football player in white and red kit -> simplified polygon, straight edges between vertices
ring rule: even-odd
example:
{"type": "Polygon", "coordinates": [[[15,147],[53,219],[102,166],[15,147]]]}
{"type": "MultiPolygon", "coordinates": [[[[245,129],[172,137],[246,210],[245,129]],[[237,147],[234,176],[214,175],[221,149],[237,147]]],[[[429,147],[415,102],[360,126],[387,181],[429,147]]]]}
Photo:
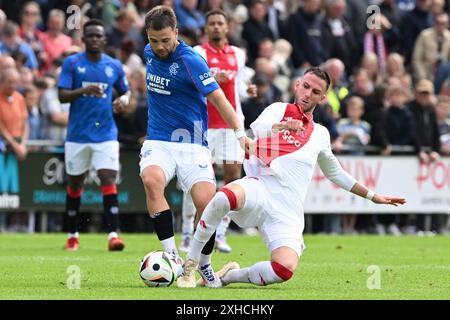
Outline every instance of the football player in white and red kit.
{"type": "MultiPolygon", "coordinates": [[[[242,77],[246,59],[245,53],[242,49],[228,44],[227,36],[228,30],[228,15],[222,10],[216,9],[205,13],[205,34],[208,40],[202,45],[193,48],[206,60],[212,74],[220,86],[226,97],[233,107],[243,125],[244,117],[241,109],[240,96],[247,96],[252,97],[256,96],[257,90],[255,85],[247,85],[242,77]]],[[[212,155],[212,162],[216,164],[223,164],[225,185],[241,177],[241,168],[244,157],[244,150],[240,147],[233,130],[227,124],[213,105],[208,101],[208,132],[207,137],[208,145],[212,155]]],[[[193,222],[195,211],[191,196],[184,194],[182,214],[183,215],[182,238],[180,246],[181,251],[187,251],[193,232],[193,222]]],[[[225,234],[231,219],[226,215],[217,229],[215,246],[221,252],[229,253],[231,248],[226,241],[225,234]]]]}
{"type": "Polygon", "coordinates": [[[181,287],[196,287],[195,270],[197,268],[199,256],[204,244],[214,232],[224,215],[228,214],[241,227],[257,226],[267,247],[271,253],[271,260],[258,262],[251,267],[240,269],[237,263],[229,263],[221,277],[221,285],[232,283],[251,283],[261,286],[286,281],[292,277],[305,246],[303,241],[304,217],[303,207],[308,187],[313,175],[314,168],[317,162],[326,177],[344,189],[379,204],[389,204],[395,206],[406,203],[405,199],[399,197],[381,196],[368,189],[343,170],[331,149],[329,132],[325,127],[313,121],[313,111],[317,103],[323,102],[331,82],[328,74],[318,67],[307,69],[302,79],[297,81],[295,89],[295,103],[275,103],[267,107],[251,126],[257,139],[253,145],[249,158],[243,163],[247,177],[235,181],[221,189],[208,204],[199,223],[185,263],[183,276],[179,278],[177,284],[181,287]]]}

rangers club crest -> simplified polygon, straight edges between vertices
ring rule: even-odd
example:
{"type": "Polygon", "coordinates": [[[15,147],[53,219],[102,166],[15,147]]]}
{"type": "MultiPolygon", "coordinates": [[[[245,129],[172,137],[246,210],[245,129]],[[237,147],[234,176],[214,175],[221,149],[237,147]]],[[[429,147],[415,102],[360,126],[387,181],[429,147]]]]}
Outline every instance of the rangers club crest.
{"type": "Polygon", "coordinates": [[[178,64],[174,62],[169,68],[169,71],[171,75],[176,75],[178,71],[176,70],[180,67],[179,66],[178,64]]]}
{"type": "Polygon", "coordinates": [[[111,67],[107,66],[105,69],[105,73],[109,78],[113,77],[114,73],[114,71],[111,67]]]}

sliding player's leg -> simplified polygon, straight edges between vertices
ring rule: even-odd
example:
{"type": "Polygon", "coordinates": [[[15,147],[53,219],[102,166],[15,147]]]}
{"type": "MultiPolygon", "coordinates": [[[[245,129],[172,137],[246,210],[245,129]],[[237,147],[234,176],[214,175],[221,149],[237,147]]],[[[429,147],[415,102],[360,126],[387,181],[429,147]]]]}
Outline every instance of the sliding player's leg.
{"type": "Polygon", "coordinates": [[[275,283],[285,282],[291,278],[298,264],[299,258],[295,250],[286,246],[282,246],[272,251],[270,261],[261,261],[256,263],[250,267],[239,269],[234,269],[230,270],[221,277],[222,284],[227,285],[231,283],[251,283],[259,286],[263,286],[275,283]]]}
{"type": "Polygon", "coordinates": [[[202,251],[207,243],[211,238],[224,216],[230,211],[236,211],[239,215],[241,208],[250,215],[255,208],[259,180],[246,178],[234,182],[224,187],[217,192],[208,204],[199,221],[197,230],[196,230],[191,248],[188,252],[184,269],[183,276],[179,278],[177,284],[181,287],[195,287],[195,271],[201,259],[202,251]],[[246,191],[251,193],[249,201],[246,201],[246,191]]]}
{"type": "Polygon", "coordinates": [[[257,285],[264,286],[270,284],[284,282],[291,278],[297,267],[299,259],[304,249],[304,244],[302,235],[304,227],[304,220],[302,211],[294,206],[289,204],[289,197],[283,200],[283,193],[268,197],[263,218],[257,225],[266,246],[271,254],[271,261],[261,261],[247,268],[236,270],[231,270],[221,277],[222,285],[226,285],[232,283],[251,283],[257,285]]]}

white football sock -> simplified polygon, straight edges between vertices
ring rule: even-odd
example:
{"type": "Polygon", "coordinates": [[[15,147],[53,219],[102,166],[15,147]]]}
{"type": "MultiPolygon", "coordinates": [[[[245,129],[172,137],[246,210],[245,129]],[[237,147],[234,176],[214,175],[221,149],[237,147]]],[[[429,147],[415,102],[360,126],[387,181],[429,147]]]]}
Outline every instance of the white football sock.
{"type": "Polygon", "coordinates": [[[193,233],[194,229],[194,221],[196,210],[195,206],[192,199],[191,195],[189,194],[184,193],[183,195],[182,214],[182,235],[191,237],[193,233]]]}
{"type": "Polygon", "coordinates": [[[192,243],[192,245],[187,255],[187,259],[192,259],[198,261],[200,260],[201,251],[206,243],[211,237],[214,232],[217,228],[223,218],[230,210],[230,204],[228,198],[224,193],[219,191],[216,194],[206,207],[202,215],[201,220],[197,227],[192,243]]]}
{"type": "Polygon", "coordinates": [[[173,236],[171,237],[160,241],[164,247],[164,250],[169,253],[174,253],[178,255],[178,251],[175,242],[175,237],[173,236]]]}
{"type": "Polygon", "coordinates": [[[279,283],[284,281],[274,272],[270,261],[263,261],[259,262],[248,268],[233,270],[228,271],[225,276],[221,279],[223,284],[236,283],[252,283],[259,286],[263,286],[274,283],[279,283]]]}
{"type": "Polygon", "coordinates": [[[217,275],[215,273],[213,269],[210,264],[206,264],[199,267],[199,270],[202,276],[204,282],[206,286],[211,287],[219,287],[221,286],[221,282],[217,275]]]}
{"type": "Polygon", "coordinates": [[[210,265],[211,263],[211,258],[212,254],[206,255],[202,253],[201,253],[199,261],[199,267],[207,265],[210,265]]]}

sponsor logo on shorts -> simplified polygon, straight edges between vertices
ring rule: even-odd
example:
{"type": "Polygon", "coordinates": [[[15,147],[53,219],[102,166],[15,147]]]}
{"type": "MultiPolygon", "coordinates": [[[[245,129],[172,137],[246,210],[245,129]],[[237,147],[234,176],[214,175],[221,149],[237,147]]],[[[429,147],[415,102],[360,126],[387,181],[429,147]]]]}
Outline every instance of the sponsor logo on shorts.
{"type": "Polygon", "coordinates": [[[201,226],[202,227],[205,229],[207,229],[206,224],[204,220],[200,220],[199,223],[201,226]]]}
{"type": "Polygon", "coordinates": [[[151,155],[152,151],[151,149],[147,150],[146,150],[140,154],[140,157],[143,158],[147,157],[151,155]]]}
{"type": "Polygon", "coordinates": [[[198,168],[204,169],[208,168],[208,164],[204,165],[199,165],[201,164],[197,165],[200,167],[198,168]]]}

